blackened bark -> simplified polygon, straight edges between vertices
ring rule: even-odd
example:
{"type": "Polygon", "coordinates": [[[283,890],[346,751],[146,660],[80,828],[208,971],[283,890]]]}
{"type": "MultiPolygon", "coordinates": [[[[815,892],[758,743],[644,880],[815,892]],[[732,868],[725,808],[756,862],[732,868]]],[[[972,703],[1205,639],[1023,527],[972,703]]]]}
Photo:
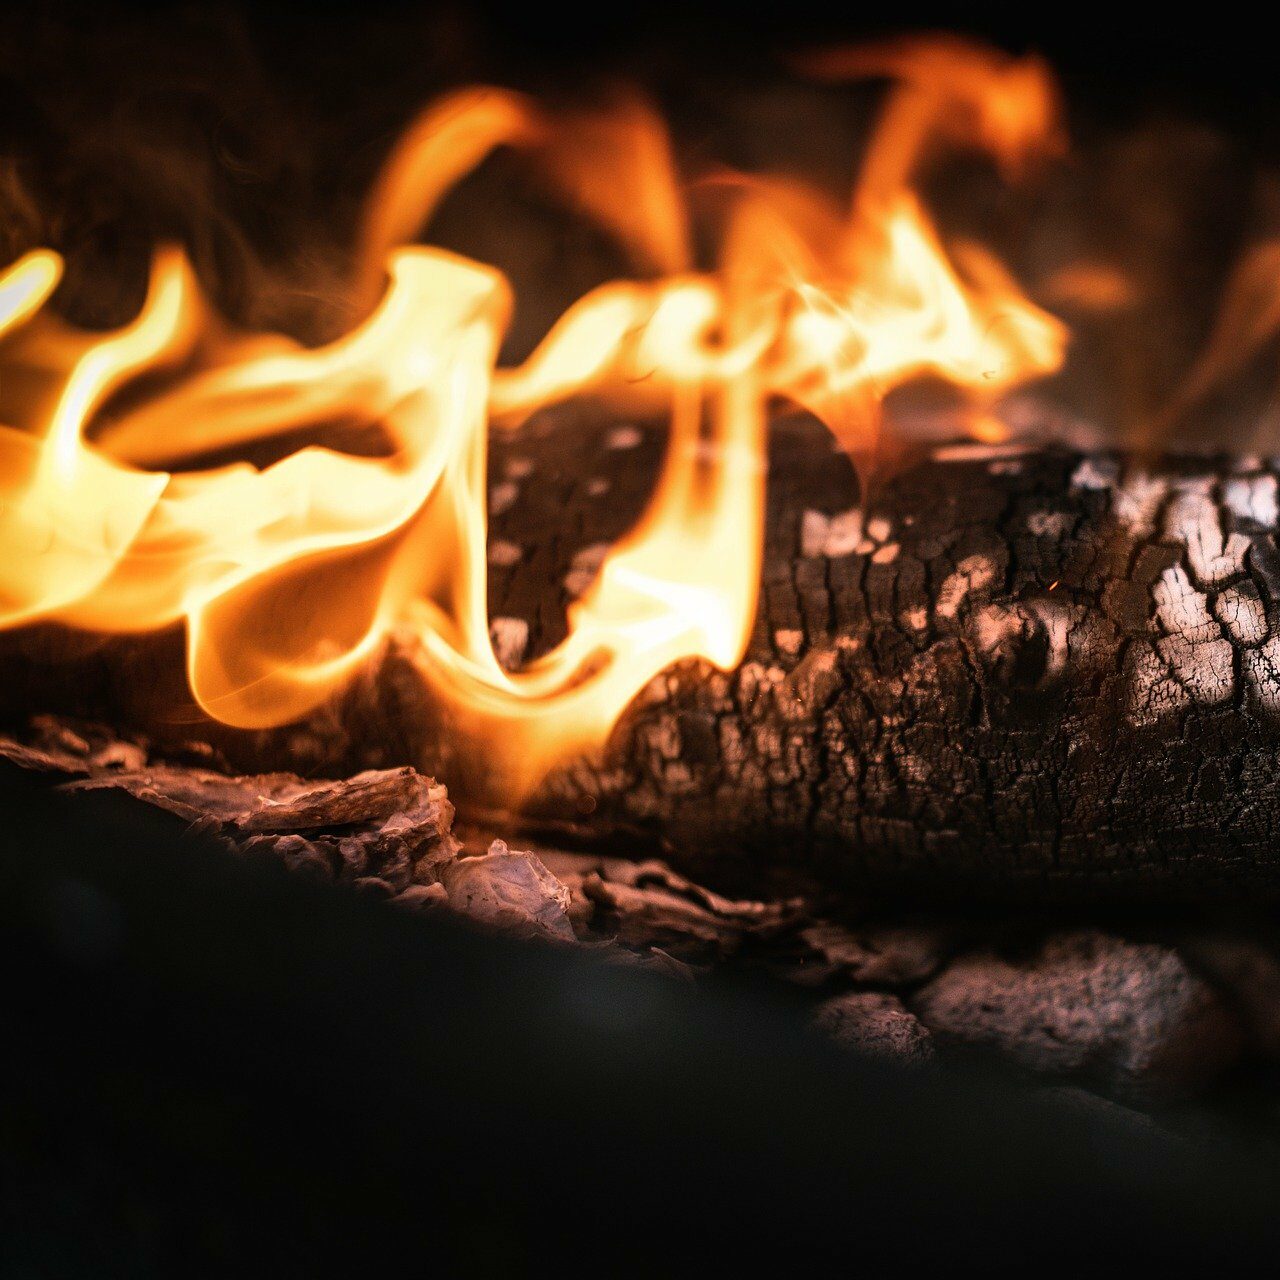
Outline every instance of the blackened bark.
{"type": "MultiPolygon", "coordinates": [[[[534,810],[600,831],[612,826],[655,834],[685,863],[801,860],[861,883],[1048,897],[1280,893],[1280,768],[1280,578],[1276,464],[1253,459],[1147,466],[1061,450],[942,449],[876,489],[862,511],[853,471],[812,421],[780,424],[774,432],[765,581],[747,660],[732,677],[687,667],[661,678],[630,708],[601,758],[553,778],[534,810]]],[[[564,593],[581,583],[574,557],[616,534],[661,442],[614,430],[569,451],[551,429],[497,449],[492,545],[500,547],[493,585],[494,615],[526,621],[535,653],[560,635],[564,593]]]]}
{"type": "MultiPolygon", "coordinates": [[[[1057,448],[942,448],[878,486],[863,504],[852,468],[814,421],[781,421],[773,430],[764,583],[747,658],[732,676],[689,663],[660,677],[633,702],[603,752],[557,773],[534,800],[525,819],[619,849],[627,836],[697,874],[731,882],[738,871],[798,865],[865,887],[1027,899],[1280,897],[1280,769],[1280,556],[1276,549],[1278,464],[1253,458],[1151,465],[1057,448]]],[[[544,652],[565,633],[564,604],[588,583],[603,551],[639,514],[662,456],[661,432],[568,419],[562,411],[495,443],[491,468],[490,586],[496,645],[512,664],[544,652]]],[[[288,768],[313,776],[412,762],[444,780],[464,813],[501,809],[505,795],[486,751],[469,752],[465,734],[426,701],[410,643],[397,645],[326,714],[270,734],[247,735],[189,722],[171,707],[156,721],[158,670],[180,681],[178,655],[96,659],[75,682],[55,663],[61,708],[116,717],[123,702],[141,700],[152,733],[212,739],[237,769],[288,768]]],[[[7,660],[10,709],[48,687],[45,642],[7,660]]]]}

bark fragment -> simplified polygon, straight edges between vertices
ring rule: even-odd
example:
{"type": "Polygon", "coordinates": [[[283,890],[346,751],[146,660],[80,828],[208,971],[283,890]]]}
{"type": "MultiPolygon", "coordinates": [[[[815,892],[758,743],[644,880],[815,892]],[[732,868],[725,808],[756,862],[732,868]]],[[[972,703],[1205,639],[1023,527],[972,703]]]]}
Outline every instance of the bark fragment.
{"type": "MultiPolygon", "coordinates": [[[[81,775],[63,787],[72,794],[106,790],[173,813],[241,853],[266,853],[299,873],[338,879],[410,910],[455,912],[491,930],[591,949],[604,960],[649,968],[691,982],[701,971],[758,970],[805,991],[817,1027],[854,1051],[916,1064],[955,1044],[990,1046],[1039,1074],[1083,1076],[1115,1093],[1163,1099],[1199,1088],[1232,1061],[1239,1047],[1238,1027],[1226,1003],[1168,947],[1089,932],[1043,935],[1036,951],[1013,960],[985,947],[977,924],[862,914],[826,919],[830,898],[788,895],[734,898],[701,886],[661,862],[512,848],[500,840],[471,840],[488,852],[463,858],[443,789],[407,770],[392,770],[324,782],[283,775],[231,776],[209,767],[210,752],[195,750],[196,764],[151,758],[144,744],[114,740],[107,731],[45,719],[26,743],[0,737],[0,757],[59,776],[81,775]]],[[[1276,966],[1248,936],[1227,931],[1181,937],[1182,949],[1217,980],[1249,1022],[1254,1049],[1275,1056],[1276,966]]]]}
{"type": "Polygon", "coordinates": [[[800,937],[834,969],[855,982],[895,987],[917,983],[929,977],[941,963],[946,951],[946,934],[942,928],[923,923],[901,924],[871,922],[858,926],[849,926],[827,920],[818,920],[802,929],[800,937]]]}
{"type": "Polygon", "coordinates": [[[547,937],[571,943],[576,937],[568,915],[569,892],[532,853],[510,851],[503,841],[495,841],[485,856],[459,858],[442,868],[441,878],[450,908],[503,932],[547,937]]]}

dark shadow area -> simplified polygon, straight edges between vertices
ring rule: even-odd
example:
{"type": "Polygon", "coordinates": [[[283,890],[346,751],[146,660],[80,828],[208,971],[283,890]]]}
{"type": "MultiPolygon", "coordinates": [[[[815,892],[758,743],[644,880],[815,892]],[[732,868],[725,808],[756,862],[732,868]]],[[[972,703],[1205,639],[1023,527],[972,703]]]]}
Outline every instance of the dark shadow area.
{"type": "Polygon", "coordinates": [[[524,1274],[547,1265],[608,1274],[685,1274],[825,1264],[876,1274],[980,1260],[989,1270],[1033,1262],[1040,1273],[1260,1258],[1280,1244],[1272,1211],[1280,1178],[1238,1142],[1176,1139],[1125,1110],[976,1074],[897,1075],[824,1051],[787,1012],[752,992],[698,993],[669,981],[471,934],[224,856],[108,804],[75,804],[5,775],[0,911],[7,983],[0,1272],[15,1276],[318,1274],[352,1266],[377,1274],[524,1274]]]}

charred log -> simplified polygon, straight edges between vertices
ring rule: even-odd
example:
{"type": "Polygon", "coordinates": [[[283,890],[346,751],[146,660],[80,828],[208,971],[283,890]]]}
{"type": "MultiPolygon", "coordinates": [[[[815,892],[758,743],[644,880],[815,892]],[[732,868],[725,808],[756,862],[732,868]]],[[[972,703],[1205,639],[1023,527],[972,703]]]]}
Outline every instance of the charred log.
{"type": "MultiPolygon", "coordinates": [[[[1057,447],[941,448],[861,496],[853,469],[815,422],[780,422],[773,433],[765,574],[758,615],[744,664],[727,676],[692,664],[665,673],[635,700],[605,748],[550,778],[522,820],[618,850],[627,841],[726,884],[739,869],[798,864],[863,887],[1030,898],[1280,895],[1280,859],[1272,845],[1280,817],[1280,573],[1276,465],[1256,458],[1144,463],[1057,447]]],[[[169,737],[213,740],[239,770],[282,768],[318,775],[411,762],[444,779],[463,812],[491,814],[504,800],[487,755],[425,695],[410,641],[399,641],[341,702],[307,724],[251,736],[196,722],[179,706],[178,636],[142,651],[107,647],[69,679],[66,664],[29,636],[7,658],[10,712],[55,703],[118,720],[124,706],[169,737]]],[[[561,413],[495,443],[491,467],[490,581],[495,645],[510,665],[544,652],[565,633],[564,607],[643,506],[663,446],[660,432],[569,420],[561,413]]]]}
{"type": "MultiPolygon", "coordinates": [[[[1277,554],[1277,468],[1258,458],[1145,464],[1058,449],[943,449],[875,489],[863,504],[852,471],[812,423],[792,422],[774,432],[765,580],[747,659],[731,677],[691,668],[669,672],[637,699],[601,756],[552,778],[534,813],[600,831],[613,826],[656,834],[683,860],[805,860],[862,883],[1054,896],[1113,894],[1149,897],[1280,890],[1275,833],[1280,824],[1280,558],[1277,554]]],[[[582,580],[577,570],[614,531],[619,498],[651,471],[645,440],[614,433],[570,456],[552,432],[500,448],[494,470],[499,498],[491,545],[521,549],[517,562],[494,566],[494,616],[537,652],[558,635],[563,600],[582,580]],[[572,512],[577,538],[548,539],[556,510],[572,512]],[[563,594],[551,601],[530,589],[551,580],[563,594]]]]}

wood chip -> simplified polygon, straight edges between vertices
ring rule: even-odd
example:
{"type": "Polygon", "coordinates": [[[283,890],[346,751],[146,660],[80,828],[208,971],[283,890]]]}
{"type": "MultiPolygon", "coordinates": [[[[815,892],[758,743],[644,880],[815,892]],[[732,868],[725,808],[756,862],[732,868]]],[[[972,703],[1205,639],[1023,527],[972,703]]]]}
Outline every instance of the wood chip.
{"type": "Polygon", "coordinates": [[[941,930],[923,925],[885,925],[872,923],[855,927],[820,919],[802,929],[799,936],[828,964],[855,982],[900,987],[922,981],[935,972],[942,960],[947,939],[941,930]]]}
{"type": "Polygon", "coordinates": [[[576,938],[568,916],[570,893],[532,852],[510,851],[504,842],[496,839],[485,856],[459,858],[442,869],[441,878],[450,908],[508,933],[525,933],[571,942],[576,938]]]}

